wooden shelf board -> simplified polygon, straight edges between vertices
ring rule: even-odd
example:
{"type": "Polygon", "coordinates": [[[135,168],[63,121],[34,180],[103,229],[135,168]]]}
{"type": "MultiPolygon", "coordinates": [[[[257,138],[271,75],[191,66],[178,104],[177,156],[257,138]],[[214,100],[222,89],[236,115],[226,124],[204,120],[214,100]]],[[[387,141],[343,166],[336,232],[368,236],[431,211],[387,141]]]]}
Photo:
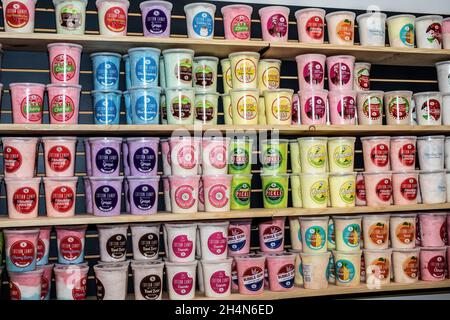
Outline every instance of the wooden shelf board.
{"type": "Polygon", "coordinates": [[[343,215],[402,212],[421,211],[444,210],[450,209],[450,203],[443,204],[427,205],[422,204],[418,205],[396,206],[379,207],[375,208],[369,207],[339,208],[315,209],[288,208],[284,209],[252,209],[248,210],[212,213],[207,213],[203,212],[188,214],[178,214],[163,212],[154,215],[146,216],[140,216],[125,214],[113,217],[98,217],[91,215],[78,215],[68,218],[52,218],[43,216],[35,219],[25,220],[10,219],[6,217],[0,219],[0,228],[36,227],[47,226],[70,225],[97,224],[141,223],[148,222],[173,222],[190,221],[242,219],[253,218],[290,217],[300,216],[329,215],[343,215]]]}
{"type": "Polygon", "coordinates": [[[417,135],[440,134],[450,134],[450,126],[401,126],[373,125],[349,126],[339,125],[327,126],[263,125],[250,126],[248,125],[140,125],[113,125],[109,126],[91,125],[79,124],[81,125],[55,125],[45,124],[39,125],[27,124],[23,125],[17,124],[0,124],[0,135],[24,135],[28,136],[45,135],[72,135],[129,136],[136,135],[143,136],[147,135],[166,136],[170,136],[175,130],[179,133],[187,133],[212,131],[231,132],[245,132],[250,135],[252,131],[257,132],[263,132],[270,131],[284,135],[321,136],[332,136],[349,135],[353,136],[376,135],[417,135]]]}
{"type": "Polygon", "coordinates": [[[388,65],[415,66],[434,66],[434,63],[450,59],[450,50],[430,49],[409,49],[386,47],[341,46],[328,44],[304,44],[292,41],[284,44],[271,44],[269,50],[264,53],[264,58],[275,58],[285,60],[294,60],[297,55],[312,53],[319,53],[329,56],[346,54],[355,56],[358,61],[369,62],[373,64],[388,65]]]}

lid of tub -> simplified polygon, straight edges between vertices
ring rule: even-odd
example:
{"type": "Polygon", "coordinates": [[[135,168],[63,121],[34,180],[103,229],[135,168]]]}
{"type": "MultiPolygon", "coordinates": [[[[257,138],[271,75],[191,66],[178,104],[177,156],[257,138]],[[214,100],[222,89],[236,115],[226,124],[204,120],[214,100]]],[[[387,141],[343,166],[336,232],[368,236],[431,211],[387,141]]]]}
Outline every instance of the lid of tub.
{"type": "Polygon", "coordinates": [[[400,15],[395,15],[388,17],[386,21],[389,22],[390,20],[403,17],[415,19],[416,17],[414,15],[406,14],[398,14],[400,15]]]}
{"type": "Polygon", "coordinates": [[[442,96],[442,95],[440,92],[436,91],[430,91],[428,92],[422,92],[416,93],[412,96],[414,97],[424,95],[437,95],[442,96]]]}
{"type": "Polygon", "coordinates": [[[186,52],[193,55],[195,54],[195,51],[190,49],[176,48],[172,49],[166,49],[162,51],[163,56],[165,54],[171,53],[186,52]]]}
{"type": "Polygon", "coordinates": [[[83,50],[83,46],[78,44],[72,43],[50,43],[52,44],[48,44],[47,47],[49,49],[56,46],[66,46],[80,48],[78,49],[83,50]]]}
{"type": "MultiPolygon", "coordinates": [[[[127,0],[115,0],[113,1],[124,3],[128,5],[129,5],[129,1],[127,0]]],[[[110,0],[98,0],[96,1],[96,5],[97,5],[102,2],[110,2],[110,0]]]]}
{"type": "Polygon", "coordinates": [[[247,51],[243,51],[241,52],[235,52],[228,55],[230,56],[228,56],[230,59],[235,56],[242,55],[244,55],[257,56],[259,59],[260,55],[258,52],[247,51]]]}
{"type": "Polygon", "coordinates": [[[321,15],[325,16],[326,12],[324,9],[318,8],[304,8],[306,9],[301,9],[296,11],[295,14],[296,20],[297,18],[297,16],[303,13],[307,12],[316,11],[320,11],[321,13],[321,15]]]}
{"type": "Polygon", "coordinates": [[[360,139],[361,141],[370,140],[379,140],[386,139],[390,140],[392,138],[389,136],[370,136],[366,137],[361,137],[360,139]]]}
{"type": "Polygon", "coordinates": [[[329,138],[327,137],[303,137],[296,139],[299,141],[313,140],[311,141],[319,140],[324,141],[328,141],[329,138]]]}
{"type": "Polygon", "coordinates": [[[356,14],[354,12],[350,11],[336,11],[334,12],[329,13],[326,15],[326,19],[328,19],[330,17],[341,14],[350,15],[354,18],[355,18],[356,14]]]}
{"type": "Polygon", "coordinates": [[[260,9],[259,10],[258,12],[260,15],[262,11],[263,12],[267,10],[280,10],[289,12],[287,13],[289,16],[290,12],[290,8],[283,6],[277,5],[273,5],[271,6],[266,6],[260,9]]]}
{"type": "Polygon", "coordinates": [[[231,5],[227,5],[221,8],[221,13],[223,14],[224,9],[239,8],[243,8],[241,7],[248,9],[249,11],[250,9],[252,13],[253,11],[253,7],[249,6],[250,5],[240,4],[233,4],[231,5]]]}
{"type": "Polygon", "coordinates": [[[391,140],[403,140],[410,139],[417,140],[417,136],[393,136],[392,135],[391,140]]]}
{"type": "Polygon", "coordinates": [[[219,62],[219,58],[218,58],[214,56],[195,56],[194,59],[194,61],[203,60],[209,60],[214,61],[218,63],[219,62]]]}
{"type": "Polygon", "coordinates": [[[90,59],[91,58],[102,55],[105,56],[112,56],[120,58],[122,58],[122,55],[118,53],[110,52],[95,52],[97,53],[93,53],[90,55],[90,59]]]}
{"type": "Polygon", "coordinates": [[[437,67],[441,65],[448,64],[450,64],[450,60],[448,60],[444,61],[438,62],[434,65],[437,67]]]}
{"type": "Polygon", "coordinates": [[[426,140],[441,139],[445,139],[445,136],[443,135],[437,135],[435,136],[422,136],[417,138],[417,140],[426,140]]]}
{"type": "Polygon", "coordinates": [[[423,20],[429,19],[436,20],[443,20],[443,16],[437,15],[426,15],[424,16],[416,17],[416,22],[423,20]]]}
{"type": "Polygon", "coordinates": [[[209,7],[213,9],[214,11],[216,10],[216,6],[214,4],[202,2],[194,2],[196,3],[191,3],[184,6],[184,10],[186,11],[192,8],[199,6],[209,7]]]}
{"type": "Polygon", "coordinates": [[[171,2],[165,1],[152,0],[150,1],[145,1],[140,4],[140,9],[142,10],[144,6],[148,5],[163,6],[167,8],[170,12],[173,8],[173,4],[171,2]]]}
{"type": "Polygon", "coordinates": [[[385,13],[377,11],[373,11],[375,12],[369,12],[362,14],[358,15],[356,18],[358,24],[359,24],[359,20],[363,18],[370,17],[381,17],[384,21],[387,17],[387,15],[385,13]]]}

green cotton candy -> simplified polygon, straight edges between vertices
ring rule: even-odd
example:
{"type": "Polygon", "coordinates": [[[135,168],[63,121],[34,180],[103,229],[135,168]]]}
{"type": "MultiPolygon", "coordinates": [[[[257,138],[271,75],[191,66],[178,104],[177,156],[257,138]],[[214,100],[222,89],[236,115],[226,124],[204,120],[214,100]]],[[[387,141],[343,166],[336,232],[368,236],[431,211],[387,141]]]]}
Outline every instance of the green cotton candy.
{"type": "Polygon", "coordinates": [[[245,210],[250,209],[251,199],[251,189],[252,175],[234,175],[233,178],[231,188],[231,210],[245,210]]]}
{"type": "Polygon", "coordinates": [[[229,167],[229,174],[251,174],[252,166],[252,152],[253,140],[245,138],[241,139],[235,139],[231,140],[230,149],[229,162],[230,160],[229,167]]]}
{"type": "Polygon", "coordinates": [[[275,175],[266,175],[262,174],[261,176],[263,188],[263,196],[264,208],[269,209],[278,209],[287,208],[288,204],[288,193],[289,179],[289,175],[285,174],[275,175]]]}
{"type": "Polygon", "coordinates": [[[261,152],[262,172],[265,174],[285,174],[287,171],[288,144],[288,140],[268,140],[262,142],[261,148],[261,152]]]}

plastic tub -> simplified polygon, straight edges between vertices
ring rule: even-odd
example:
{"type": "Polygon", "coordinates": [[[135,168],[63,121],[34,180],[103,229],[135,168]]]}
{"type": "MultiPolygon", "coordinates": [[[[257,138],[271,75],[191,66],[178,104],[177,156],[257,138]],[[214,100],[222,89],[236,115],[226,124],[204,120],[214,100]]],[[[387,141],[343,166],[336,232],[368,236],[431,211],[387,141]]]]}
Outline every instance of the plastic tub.
{"type": "Polygon", "coordinates": [[[80,35],[84,35],[85,31],[86,21],[86,8],[88,1],[86,0],[54,0],[53,2],[55,9],[56,27],[58,35],[59,34],[80,35]]]}
{"type": "Polygon", "coordinates": [[[419,173],[415,171],[409,172],[394,172],[392,181],[393,189],[394,205],[412,205],[418,203],[419,185],[418,183],[419,179],[419,173]]]}
{"type": "Polygon", "coordinates": [[[157,87],[152,88],[140,87],[134,87],[130,89],[130,107],[132,115],[132,124],[159,124],[160,112],[160,102],[161,88],[157,87]]]}
{"type": "Polygon", "coordinates": [[[328,177],[328,173],[301,173],[300,176],[301,194],[302,198],[303,208],[307,209],[314,208],[325,208],[328,206],[329,188],[328,177]]]}
{"type": "Polygon", "coordinates": [[[230,139],[228,138],[213,137],[209,138],[205,136],[202,141],[202,163],[203,175],[220,175],[227,174],[227,168],[229,152],[230,139]]]}
{"type": "Polygon", "coordinates": [[[287,208],[288,200],[289,174],[262,174],[261,176],[263,188],[263,192],[264,208],[269,209],[273,209],[277,208],[281,209],[283,208],[287,208]]]}
{"type": "Polygon", "coordinates": [[[38,266],[36,270],[37,272],[41,271],[42,272],[41,281],[41,295],[40,300],[44,300],[46,301],[50,300],[50,296],[52,285],[52,277],[54,264],[45,264],[47,265],[38,266]]]}
{"type": "Polygon", "coordinates": [[[89,138],[90,150],[91,158],[92,176],[119,176],[120,172],[121,152],[122,138],[108,138],[89,138]]]}
{"type": "Polygon", "coordinates": [[[86,177],[83,177],[85,197],[85,203],[86,213],[89,214],[93,214],[93,209],[92,192],[90,180],[90,177],[88,176],[84,176],[86,177]]]}
{"type": "Polygon", "coordinates": [[[126,249],[128,229],[128,225],[97,225],[99,242],[100,252],[100,258],[102,262],[122,262],[126,260],[126,249]]]}
{"type": "Polygon", "coordinates": [[[356,91],[348,90],[343,90],[341,91],[329,91],[329,100],[330,120],[332,125],[357,125],[357,118],[356,91]]]}
{"type": "Polygon", "coordinates": [[[435,204],[444,203],[447,201],[447,197],[446,188],[447,188],[446,181],[446,176],[445,171],[421,171],[419,177],[423,204],[435,204]]]}
{"type": "Polygon", "coordinates": [[[290,177],[291,186],[292,206],[295,208],[303,208],[302,196],[301,192],[300,174],[292,174],[290,177]]]}
{"type": "Polygon", "coordinates": [[[35,270],[37,261],[37,250],[39,234],[39,229],[5,229],[3,231],[5,238],[5,261],[7,272],[26,272],[35,270]]]}
{"type": "Polygon", "coordinates": [[[390,171],[390,159],[389,155],[390,145],[390,137],[382,136],[376,136],[372,137],[365,137],[361,138],[363,149],[364,165],[366,172],[373,172],[390,171]]]}
{"type": "Polygon", "coordinates": [[[45,169],[47,177],[73,177],[75,169],[76,150],[77,138],[75,137],[44,137],[42,138],[44,149],[45,169]]]}
{"type": "Polygon", "coordinates": [[[229,59],[221,59],[220,62],[222,71],[222,75],[224,92],[226,94],[228,94],[233,87],[232,79],[231,60],[229,59]]]}
{"type": "Polygon", "coordinates": [[[419,125],[442,125],[442,116],[444,112],[443,108],[443,104],[442,95],[438,92],[425,92],[421,93],[418,93],[413,96],[415,101],[417,116],[417,121],[419,125]]]}
{"type": "Polygon", "coordinates": [[[198,211],[199,191],[199,176],[169,176],[169,178],[171,189],[171,203],[172,213],[194,213],[198,211]]]}
{"type": "Polygon", "coordinates": [[[171,25],[171,14],[173,6],[172,3],[165,1],[145,1],[140,4],[140,8],[142,13],[142,20],[143,24],[144,36],[148,37],[159,38],[166,38],[170,37],[171,25]]]}
{"type": "Polygon", "coordinates": [[[34,270],[36,271],[20,272],[21,273],[13,272],[8,273],[9,278],[10,296],[11,300],[33,300],[37,301],[41,300],[42,289],[41,284],[43,274],[44,270],[34,270]]]}
{"type": "Polygon", "coordinates": [[[382,125],[383,117],[383,103],[384,93],[381,91],[367,91],[363,92],[359,92],[357,96],[358,121],[359,125],[382,125]]]}
{"type": "Polygon", "coordinates": [[[256,295],[264,293],[264,274],[266,257],[262,255],[243,255],[235,257],[239,291],[240,294],[249,295],[256,295]]]}
{"type": "Polygon", "coordinates": [[[135,298],[137,300],[161,300],[163,289],[163,275],[164,263],[160,261],[149,261],[143,262],[139,261],[133,261],[131,264],[131,268],[133,273],[135,298]]]}
{"type": "Polygon", "coordinates": [[[396,214],[391,216],[390,223],[391,244],[394,249],[414,249],[416,245],[416,214],[396,214]]]}
{"type": "Polygon", "coordinates": [[[301,173],[300,153],[299,144],[297,139],[294,139],[289,141],[290,158],[291,162],[291,169],[293,174],[297,174],[301,173]]]}
{"type": "Polygon", "coordinates": [[[78,124],[79,104],[80,100],[81,86],[73,84],[74,85],[58,84],[51,84],[47,86],[49,106],[50,122],[52,124],[78,124]]]}
{"type": "Polygon", "coordinates": [[[336,243],[336,250],[343,252],[358,251],[360,248],[361,238],[361,234],[362,216],[333,216],[332,218],[334,223],[336,243]]]}
{"type": "Polygon", "coordinates": [[[222,99],[222,103],[224,114],[224,120],[226,125],[233,125],[233,116],[232,112],[231,95],[229,94],[225,94],[221,95],[222,99]]]}
{"type": "Polygon", "coordinates": [[[387,249],[385,250],[364,250],[364,256],[366,275],[366,283],[368,284],[385,285],[390,283],[391,279],[391,273],[392,249],[387,249]]]}
{"type": "Polygon", "coordinates": [[[51,83],[59,83],[78,84],[79,82],[81,55],[83,48],[81,45],[68,43],[52,43],[47,46],[49,53],[50,63],[50,67],[51,83]]]}
{"type": "Polygon", "coordinates": [[[356,16],[354,12],[346,11],[335,11],[337,12],[330,13],[326,15],[326,19],[328,28],[328,32],[330,44],[335,45],[353,45],[354,43],[355,16],[356,16]]]}
{"type": "Polygon", "coordinates": [[[355,287],[360,285],[361,265],[361,253],[362,253],[359,249],[358,251],[348,252],[337,251],[333,251],[333,255],[335,263],[336,285],[342,287],[355,287]]]}
{"type": "Polygon", "coordinates": [[[356,138],[352,137],[339,137],[335,138],[328,138],[328,154],[330,173],[353,173],[354,169],[354,156],[355,144],[356,138]]]}
{"type": "Polygon", "coordinates": [[[410,284],[418,282],[420,270],[419,267],[419,261],[420,249],[418,248],[416,249],[394,249],[393,251],[392,258],[394,270],[394,281],[397,283],[410,284]]]}
{"type": "Polygon", "coordinates": [[[215,57],[205,56],[199,56],[194,58],[193,71],[194,79],[193,81],[195,90],[203,90],[207,92],[211,92],[215,93],[217,90],[217,75],[219,59],[215,57]]]}
{"type": "Polygon", "coordinates": [[[329,281],[327,276],[328,272],[329,262],[331,254],[327,251],[323,253],[306,253],[304,252],[300,253],[303,277],[304,287],[306,289],[327,289],[329,281]]]}
{"type": "Polygon", "coordinates": [[[405,48],[414,48],[415,38],[415,15],[397,15],[389,17],[386,21],[388,29],[390,46],[392,47],[405,48]]]}
{"type": "Polygon", "coordinates": [[[284,251],[285,225],[285,218],[277,218],[268,221],[264,221],[259,224],[258,228],[259,232],[259,236],[260,248],[262,252],[267,253],[278,253],[284,251]]]}
{"type": "Polygon", "coordinates": [[[156,260],[159,258],[159,252],[160,230],[161,224],[136,224],[136,225],[130,225],[132,237],[133,255],[133,259],[136,261],[141,261],[146,262],[156,260]]]}
{"type": "Polygon", "coordinates": [[[196,277],[196,273],[197,261],[187,262],[183,263],[179,262],[165,262],[166,268],[167,280],[169,296],[169,300],[192,300],[195,296],[196,277]]]}
{"type": "Polygon", "coordinates": [[[388,249],[389,245],[389,239],[390,215],[364,215],[363,218],[362,230],[363,230],[363,241],[365,249],[374,250],[383,250],[388,249]]]}
{"type": "Polygon", "coordinates": [[[252,6],[245,5],[241,5],[237,4],[235,5],[230,5],[222,7],[221,12],[223,16],[225,35],[225,39],[230,40],[250,40],[251,36],[251,18],[253,10],[252,6]]]}
{"type": "Polygon", "coordinates": [[[204,289],[206,297],[219,298],[223,298],[228,297],[231,293],[231,265],[233,260],[230,258],[226,259],[214,261],[202,260],[201,263],[203,274],[204,289]]]}
{"type": "Polygon", "coordinates": [[[87,293],[87,275],[90,268],[85,264],[79,265],[73,265],[69,266],[61,265],[56,265],[54,268],[57,300],[85,300],[87,293]]]}
{"type": "Polygon", "coordinates": [[[12,109],[13,123],[16,124],[41,124],[42,122],[44,103],[44,97],[45,85],[36,83],[11,83],[10,85],[12,109]]]}
{"type": "Polygon", "coordinates": [[[426,247],[422,247],[420,253],[420,259],[419,257],[420,265],[420,272],[422,281],[441,281],[445,280],[446,268],[446,247],[432,247],[434,248],[426,247]]]}
{"type": "Polygon", "coordinates": [[[103,301],[104,300],[125,300],[127,295],[128,273],[129,262],[124,262],[126,263],[102,264],[94,265],[95,278],[97,287],[97,300],[103,301]]]}
{"type": "Polygon", "coordinates": [[[427,137],[419,137],[417,142],[418,146],[419,160],[421,170],[431,171],[438,170],[443,170],[445,161],[445,136],[429,136],[427,137]]]}
{"type": "Polygon", "coordinates": [[[14,138],[2,137],[3,151],[3,162],[5,178],[14,177],[30,178],[34,177],[36,164],[37,151],[37,147],[39,140],[38,138],[14,138]]]}
{"type": "Polygon", "coordinates": [[[194,51],[187,49],[167,49],[162,52],[164,59],[165,72],[166,86],[168,88],[182,88],[193,88],[193,67],[194,51]]]}
{"type": "Polygon", "coordinates": [[[200,162],[200,151],[201,153],[200,139],[197,139],[189,137],[173,137],[169,139],[171,166],[173,175],[196,175],[198,172],[198,166],[200,162]]]}
{"type": "Polygon", "coordinates": [[[236,137],[231,140],[230,145],[230,150],[228,172],[231,174],[251,174],[251,169],[253,162],[252,154],[253,152],[253,139],[246,137],[236,137]]]}
{"type": "Polygon", "coordinates": [[[358,173],[356,177],[356,191],[355,189],[356,197],[356,206],[366,206],[366,194],[364,177],[362,173],[358,173]]]}
{"type": "Polygon", "coordinates": [[[356,203],[355,204],[356,182],[356,173],[332,173],[329,177],[329,191],[331,202],[331,206],[334,208],[348,208],[355,207],[356,203]]]}
{"type": "Polygon", "coordinates": [[[450,61],[443,61],[436,64],[437,73],[438,77],[439,91],[443,93],[450,93],[450,81],[448,80],[450,76],[450,61]]]}
{"type": "Polygon", "coordinates": [[[299,83],[300,91],[310,89],[323,90],[324,86],[325,72],[325,66],[326,56],[319,54],[304,54],[296,57],[297,66],[299,77],[299,83]]]}
{"type": "Polygon", "coordinates": [[[367,206],[372,207],[378,207],[387,206],[391,205],[392,201],[392,172],[365,172],[364,175],[366,190],[367,206]]]}
{"type": "Polygon", "coordinates": [[[93,214],[96,216],[104,216],[108,217],[120,215],[121,205],[122,191],[122,187],[123,177],[91,177],[90,180],[92,188],[93,214]]]}
{"type": "Polygon", "coordinates": [[[251,220],[238,220],[234,221],[230,221],[230,224],[228,228],[228,256],[236,256],[244,254],[249,254],[250,250],[251,224],[251,220]]]}
{"type": "Polygon", "coordinates": [[[328,113],[329,115],[328,106],[328,90],[304,90],[299,93],[300,99],[300,112],[301,124],[306,125],[324,125],[327,123],[328,113]]]}
{"type": "Polygon", "coordinates": [[[116,53],[102,52],[98,52],[90,55],[92,61],[93,69],[93,74],[94,90],[118,90],[119,88],[120,68],[120,64],[122,56],[116,53]]]}
{"type": "Polygon", "coordinates": [[[5,30],[6,32],[23,33],[33,33],[35,24],[35,7],[37,0],[2,0],[3,11],[5,30]]]}
{"type": "Polygon", "coordinates": [[[92,92],[93,102],[94,116],[95,124],[100,125],[118,125],[120,122],[120,115],[122,92],[120,91],[102,91],[94,90],[92,92]]]}
{"type": "Polygon", "coordinates": [[[260,58],[260,54],[256,52],[237,52],[229,55],[231,65],[231,69],[232,89],[256,89],[258,84],[257,78],[258,66],[260,58]]]}
{"type": "Polygon", "coordinates": [[[85,241],[85,237],[87,226],[69,226],[67,227],[56,227],[56,233],[58,253],[58,263],[66,265],[72,265],[76,264],[83,263],[84,259],[85,241]]]}
{"type": "Polygon", "coordinates": [[[129,55],[130,71],[131,82],[132,88],[129,88],[130,91],[133,87],[157,87],[159,78],[159,65],[161,50],[156,48],[141,47],[128,50],[129,55]]]}
{"type": "Polygon", "coordinates": [[[442,49],[442,27],[443,17],[438,15],[427,15],[416,18],[415,23],[417,47],[419,48],[434,49],[442,49]]]}
{"type": "Polygon", "coordinates": [[[206,39],[212,39],[214,35],[215,16],[216,6],[212,4],[208,3],[203,3],[199,2],[197,3],[190,3],[184,7],[184,11],[186,15],[186,20],[189,38],[206,39]]]}
{"type": "Polygon", "coordinates": [[[252,175],[239,174],[235,174],[232,179],[230,200],[231,202],[230,206],[231,210],[243,210],[250,209],[251,199],[252,175]]]}
{"type": "Polygon", "coordinates": [[[229,222],[219,222],[215,223],[202,223],[198,224],[200,241],[201,255],[202,259],[206,261],[214,261],[226,259],[227,255],[228,239],[227,241],[228,233],[229,222]]]}
{"type": "Polygon", "coordinates": [[[328,157],[328,151],[327,153],[328,145],[328,138],[324,137],[311,137],[307,138],[298,138],[300,153],[300,157],[301,167],[304,173],[323,173],[327,172],[328,167],[327,163],[328,157]]]}
{"type": "Polygon", "coordinates": [[[38,218],[39,197],[41,178],[37,177],[38,178],[5,178],[5,180],[7,199],[8,215],[10,219],[20,219],[24,220],[38,218]]]}
{"type": "Polygon", "coordinates": [[[157,177],[128,176],[127,179],[129,187],[128,195],[130,199],[130,213],[133,215],[151,215],[157,213],[159,184],[160,177],[156,176],[157,177]]]}
{"type": "Polygon", "coordinates": [[[54,177],[52,178],[44,178],[45,193],[46,201],[46,212],[48,217],[73,217],[75,214],[75,208],[76,196],[78,177],[54,177]]]}
{"type": "Polygon", "coordinates": [[[263,41],[267,41],[272,43],[283,42],[288,42],[289,15],[291,10],[287,7],[279,6],[269,6],[262,8],[258,11],[261,21],[263,41]]]}
{"type": "Polygon", "coordinates": [[[295,16],[297,21],[298,32],[299,38],[299,42],[304,43],[314,43],[321,44],[324,42],[325,28],[325,10],[316,8],[307,8],[295,12],[295,16]]]}
{"type": "Polygon", "coordinates": [[[419,214],[421,246],[426,247],[442,247],[446,245],[447,237],[447,232],[446,234],[447,226],[447,213],[427,213],[425,214],[419,214]]]}
{"type": "Polygon", "coordinates": [[[264,91],[265,107],[266,114],[267,120],[267,124],[272,125],[291,125],[292,109],[292,100],[294,91],[290,89],[275,89],[273,90],[268,90],[264,91]]]}
{"type": "Polygon", "coordinates": [[[158,156],[159,138],[128,138],[127,143],[122,144],[128,146],[128,157],[130,165],[130,176],[157,176],[158,160],[158,156]]]}
{"type": "Polygon", "coordinates": [[[52,227],[41,227],[40,230],[38,239],[37,252],[36,261],[37,266],[40,266],[47,265],[49,261],[50,234],[52,229],[52,227]]]}
{"type": "Polygon", "coordinates": [[[292,290],[294,288],[295,268],[295,254],[291,253],[278,253],[280,254],[269,255],[266,257],[269,280],[269,285],[270,291],[275,292],[280,292],[292,290]]]}
{"type": "Polygon", "coordinates": [[[115,0],[111,1],[103,0],[97,0],[96,3],[98,14],[100,34],[107,36],[127,36],[127,30],[128,10],[130,3],[126,0],[115,0]]]}
{"type": "Polygon", "coordinates": [[[359,15],[356,19],[358,24],[359,30],[360,42],[362,46],[377,46],[384,47],[386,39],[386,14],[379,12],[371,12],[359,15]]]}
{"type": "Polygon", "coordinates": [[[281,81],[280,76],[281,70],[280,72],[282,62],[281,60],[273,59],[261,59],[258,64],[258,70],[257,74],[258,80],[258,87],[260,91],[260,95],[263,95],[265,90],[275,90],[280,88],[280,83],[281,81]]]}
{"type": "Polygon", "coordinates": [[[393,171],[409,171],[415,169],[416,159],[416,144],[417,138],[413,136],[405,136],[401,137],[392,137],[390,143],[390,156],[392,168],[393,171]]]}
{"type": "Polygon", "coordinates": [[[300,227],[299,233],[301,236],[301,240],[303,253],[309,254],[314,253],[327,253],[327,245],[328,229],[329,217],[327,216],[325,217],[299,217],[300,227]]]}
{"type": "Polygon", "coordinates": [[[287,172],[288,149],[288,145],[289,141],[285,139],[281,139],[277,140],[265,140],[261,141],[261,153],[262,173],[267,174],[283,174],[287,172]]]}
{"type": "Polygon", "coordinates": [[[354,74],[355,56],[343,56],[331,56],[326,59],[327,68],[328,72],[328,82],[330,91],[343,90],[353,90],[354,74]]]}
{"type": "Polygon", "coordinates": [[[231,175],[220,175],[203,175],[202,178],[204,191],[205,203],[205,212],[230,212],[231,181],[232,177],[231,175]]]}

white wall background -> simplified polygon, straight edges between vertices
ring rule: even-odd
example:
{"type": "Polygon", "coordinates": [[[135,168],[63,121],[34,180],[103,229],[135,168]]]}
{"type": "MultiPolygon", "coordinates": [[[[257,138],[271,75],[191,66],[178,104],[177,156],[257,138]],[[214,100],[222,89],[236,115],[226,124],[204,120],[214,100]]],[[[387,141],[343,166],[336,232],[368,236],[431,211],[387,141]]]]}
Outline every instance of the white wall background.
{"type": "Polygon", "coordinates": [[[273,4],[277,4],[302,6],[340,8],[365,10],[372,6],[379,7],[381,11],[405,12],[414,13],[432,13],[437,14],[450,15],[450,0],[432,0],[428,1],[424,0],[218,0],[225,2],[250,3],[273,4]]]}

